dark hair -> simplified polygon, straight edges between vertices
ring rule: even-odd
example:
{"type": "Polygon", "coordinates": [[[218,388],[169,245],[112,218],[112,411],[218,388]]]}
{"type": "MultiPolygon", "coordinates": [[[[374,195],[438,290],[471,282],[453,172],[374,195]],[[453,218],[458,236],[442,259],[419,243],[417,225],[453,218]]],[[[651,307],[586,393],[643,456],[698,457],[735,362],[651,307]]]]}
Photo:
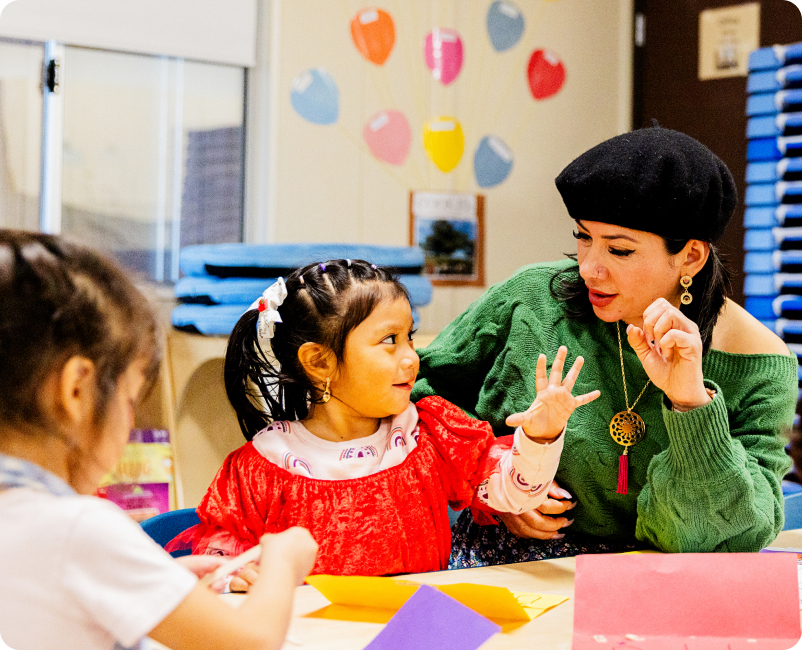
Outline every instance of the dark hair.
{"type": "Polygon", "coordinates": [[[94,421],[101,422],[121,376],[132,362],[141,358],[146,359],[148,379],[155,378],[161,356],[161,333],[155,315],[146,299],[116,265],[92,250],[51,235],[12,230],[0,229],[0,420],[12,424],[47,428],[51,426],[40,407],[40,386],[51,373],[60,371],[71,356],[80,355],[92,360],[96,369],[97,400],[94,406],[94,421]]]}
{"type": "MultiPolygon", "coordinates": [[[[709,257],[701,270],[693,279],[693,286],[690,290],[694,298],[690,305],[681,305],[680,309],[686,316],[697,324],[705,353],[709,348],[714,328],[725,300],[731,291],[729,272],[723,262],[715,245],[711,243],[709,257]]],[[[595,317],[584,280],[580,277],[578,266],[573,266],[553,274],[550,283],[550,289],[552,296],[563,304],[564,312],[568,318],[586,321],[595,317]]],[[[663,238],[668,255],[677,255],[685,246],[690,239],[669,239],[663,238]]],[[[576,255],[568,255],[569,258],[576,260],[576,255]]]]}
{"type": "Polygon", "coordinates": [[[310,264],[294,271],[285,280],[287,296],[278,310],[283,322],[276,323],[271,346],[275,361],[268,358],[259,343],[257,335],[257,320],[260,313],[255,309],[247,311],[234,327],[227,347],[224,374],[227,395],[235,411],[244,436],[248,440],[274,420],[300,420],[308,415],[310,403],[320,403],[320,391],[304,370],[298,358],[298,351],[303,344],[309,342],[321,344],[334,353],[338,361],[343,361],[347,335],[369,316],[382,299],[410,299],[405,287],[386,269],[355,259],[310,264]]]}

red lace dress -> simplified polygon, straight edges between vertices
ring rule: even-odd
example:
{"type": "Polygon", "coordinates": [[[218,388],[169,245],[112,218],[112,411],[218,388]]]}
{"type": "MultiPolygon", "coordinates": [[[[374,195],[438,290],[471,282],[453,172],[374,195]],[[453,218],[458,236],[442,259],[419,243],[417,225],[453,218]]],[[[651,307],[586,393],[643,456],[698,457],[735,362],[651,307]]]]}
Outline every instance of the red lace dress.
{"type": "MultiPolygon", "coordinates": [[[[308,529],[320,546],[313,573],[348,575],[382,575],[446,569],[452,541],[447,506],[459,510],[473,504],[477,486],[491,473],[497,463],[482,461],[499,455],[489,453],[495,439],[490,425],[467,416],[457,407],[439,397],[427,397],[416,404],[419,420],[419,443],[400,464],[359,479],[321,480],[293,474],[265,459],[250,442],[229,455],[197,509],[201,522],[172,541],[167,550],[191,546],[194,554],[203,554],[221,535],[239,540],[234,551],[239,553],[255,545],[263,534],[279,532],[296,525],[308,529]]],[[[477,501],[474,505],[488,509],[477,501]]]]}

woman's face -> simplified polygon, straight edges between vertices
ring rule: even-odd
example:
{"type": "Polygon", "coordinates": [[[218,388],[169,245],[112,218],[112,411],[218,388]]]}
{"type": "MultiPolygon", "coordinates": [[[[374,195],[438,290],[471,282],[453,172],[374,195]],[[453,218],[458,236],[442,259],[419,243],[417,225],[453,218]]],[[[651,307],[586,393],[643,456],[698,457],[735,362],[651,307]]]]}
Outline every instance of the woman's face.
{"type": "Polygon", "coordinates": [[[681,268],[674,264],[674,257],[667,252],[663,238],[655,234],[600,222],[578,221],[574,235],[577,240],[577,257],[580,273],[588,289],[590,302],[597,317],[606,322],[622,321],[641,327],[644,310],[658,298],[663,297],[675,306],[679,306],[681,268]]]}

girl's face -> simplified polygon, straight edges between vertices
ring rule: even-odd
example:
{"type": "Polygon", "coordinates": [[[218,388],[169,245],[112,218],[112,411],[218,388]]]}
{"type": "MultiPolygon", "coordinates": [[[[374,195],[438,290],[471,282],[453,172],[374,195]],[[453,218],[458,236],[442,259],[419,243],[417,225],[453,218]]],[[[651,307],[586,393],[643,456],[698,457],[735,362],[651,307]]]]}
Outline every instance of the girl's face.
{"type": "Polygon", "coordinates": [[[84,491],[93,494],[105,473],[114,468],[124,451],[134,424],[134,409],[141,390],[144,384],[147,362],[141,359],[133,362],[119,378],[116,390],[110,399],[104,415],[100,420],[99,431],[95,435],[94,440],[88,448],[95,462],[86,463],[85,471],[91,472],[91,484],[84,491]]]}
{"type": "Polygon", "coordinates": [[[404,298],[382,300],[368,317],[350,332],[346,340],[343,363],[339,364],[337,374],[332,380],[331,391],[333,395],[365,417],[382,418],[402,413],[408,406],[412,387],[419,368],[419,359],[412,342],[413,320],[409,302],[404,298]]]}
{"type": "Polygon", "coordinates": [[[655,234],[604,223],[588,221],[577,221],[577,228],[574,235],[577,240],[577,258],[580,274],[588,289],[590,301],[596,316],[606,322],[622,321],[641,327],[644,310],[658,298],[663,297],[676,306],[680,306],[679,297],[682,291],[679,282],[682,270],[673,263],[674,259],[666,250],[663,238],[655,234]]]}

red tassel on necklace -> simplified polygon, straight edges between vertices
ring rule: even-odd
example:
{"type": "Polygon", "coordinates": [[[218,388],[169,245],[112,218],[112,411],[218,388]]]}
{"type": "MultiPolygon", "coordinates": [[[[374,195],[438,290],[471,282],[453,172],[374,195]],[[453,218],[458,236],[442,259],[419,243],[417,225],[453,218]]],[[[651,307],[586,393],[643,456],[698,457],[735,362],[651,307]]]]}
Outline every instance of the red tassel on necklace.
{"type": "Polygon", "coordinates": [[[624,451],[619,459],[618,485],[617,492],[619,494],[628,494],[628,447],[625,447],[624,451]]]}

